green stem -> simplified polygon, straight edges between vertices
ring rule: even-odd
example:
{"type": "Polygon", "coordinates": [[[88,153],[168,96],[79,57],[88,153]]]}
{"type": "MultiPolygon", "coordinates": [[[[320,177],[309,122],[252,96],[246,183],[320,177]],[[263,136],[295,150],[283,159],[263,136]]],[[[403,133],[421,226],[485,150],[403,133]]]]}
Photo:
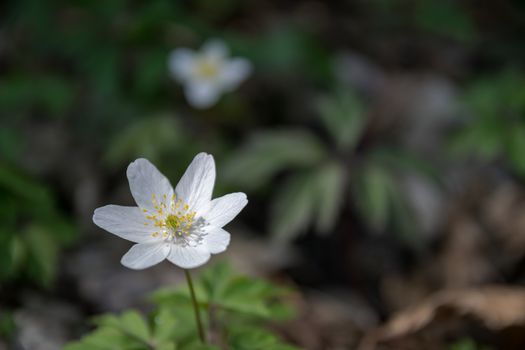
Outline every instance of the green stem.
{"type": "Polygon", "coordinates": [[[189,271],[185,269],[184,271],[189,288],[193,305],[199,336],[202,343],[206,344],[204,329],[201,320],[200,314],[196,297],[191,276],[189,271]]]}

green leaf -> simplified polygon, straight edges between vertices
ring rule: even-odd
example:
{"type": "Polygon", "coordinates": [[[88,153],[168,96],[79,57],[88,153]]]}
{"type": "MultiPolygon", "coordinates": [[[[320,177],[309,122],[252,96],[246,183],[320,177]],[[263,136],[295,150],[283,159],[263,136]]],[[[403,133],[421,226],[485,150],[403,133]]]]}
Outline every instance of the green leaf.
{"type": "Polygon", "coordinates": [[[137,339],[146,344],[150,342],[151,338],[151,332],[149,326],[141,314],[134,310],[127,310],[119,316],[111,315],[105,315],[94,318],[94,322],[99,326],[120,331],[127,336],[137,339]]]}
{"type": "Polygon", "coordinates": [[[153,320],[153,324],[154,328],[153,335],[154,340],[158,343],[162,343],[171,340],[175,332],[178,325],[178,321],[175,316],[171,311],[166,308],[160,308],[156,315],[154,316],[153,320]]]}
{"type": "Polygon", "coordinates": [[[393,185],[390,178],[382,168],[373,164],[369,164],[359,176],[355,185],[357,190],[356,203],[361,209],[366,219],[374,230],[379,231],[383,229],[386,225],[389,214],[389,196],[391,188],[393,185]]]}
{"type": "Polygon", "coordinates": [[[91,333],[85,336],[79,341],[71,343],[65,346],[63,350],[116,350],[114,349],[123,350],[143,350],[145,345],[130,337],[116,329],[103,327],[98,329],[91,333]]]}
{"type": "Polygon", "coordinates": [[[225,262],[218,262],[206,270],[201,273],[199,280],[206,294],[206,299],[211,303],[217,302],[221,297],[224,293],[225,289],[228,288],[229,283],[231,282],[235,275],[232,269],[231,265],[225,262]]]}
{"type": "Polygon", "coordinates": [[[268,131],[259,133],[254,136],[236,153],[231,157],[225,166],[224,171],[224,176],[226,180],[241,186],[252,189],[257,188],[268,183],[274,175],[281,170],[307,166],[316,164],[326,156],[324,147],[316,137],[306,131],[292,130],[279,130],[277,131],[268,131]]]}
{"type": "MultiPolygon", "coordinates": [[[[290,292],[288,288],[279,287],[265,281],[237,275],[227,264],[221,263],[205,270],[195,281],[195,286],[204,291],[203,285],[217,282],[219,287],[209,286],[211,293],[203,293],[200,305],[201,311],[213,306],[221,332],[225,336],[224,341],[233,341],[237,347],[230,344],[229,349],[262,349],[291,350],[295,348],[283,343],[269,331],[262,328],[263,321],[283,316],[286,312],[282,298],[290,292]],[[205,295],[214,295],[214,303],[205,299],[205,295]]],[[[219,350],[216,346],[204,345],[199,341],[191,302],[184,295],[185,285],[174,289],[164,289],[155,293],[153,297],[158,304],[151,316],[151,330],[143,317],[137,311],[129,310],[120,315],[103,315],[94,319],[97,329],[78,341],[68,344],[66,350],[141,350],[153,348],[167,350],[219,350]]]]}
{"type": "Polygon", "coordinates": [[[354,149],[362,136],[363,130],[365,126],[365,112],[361,102],[352,91],[345,91],[341,89],[332,95],[320,98],[318,102],[318,108],[321,119],[332,136],[336,141],[339,148],[346,151],[354,149]]]}
{"type": "Polygon", "coordinates": [[[229,345],[232,350],[269,350],[267,349],[276,350],[293,350],[298,348],[284,343],[276,336],[269,331],[263,328],[251,326],[252,327],[241,327],[232,329],[229,339],[229,345]]]}
{"type": "Polygon", "coordinates": [[[232,348],[238,350],[246,350],[265,349],[270,346],[274,345],[277,341],[277,337],[268,331],[263,329],[255,328],[250,328],[248,329],[243,329],[242,331],[238,331],[233,334],[230,341],[232,348]]]}
{"type": "MultiPolygon", "coordinates": [[[[195,282],[195,289],[204,291],[198,298],[201,309],[206,309],[210,307],[217,308],[221,311],[226,311],[232,317],[242,317],[243,321],[250,319],[268,319],[281,320],[289,318],[293,315],[293,311],[280,300],[290,294],[290,289],[276,286],[268,282],[239,275],[233,272],[229,264],[223,263],[218,263],[205,270],[195,282]]],[[[162,289],[154,293],[153,300],[167,310],[180,310],[184,305],[189,306],[191,302],[185,285],[174,289],[162,289]]],[[[187,318],[192,322],[193,316],[191,308],[187,318]]],[[[176,328],[181,328],[180,323],[176,328]]]]}
{"type": "Polygon", "coordinates": [[[136,311],[130,310],[132,311],[128,311],[121,315],[121,319],[122,329],[127,332],[136,336],[145,342],[149,342],[151,337],[151,333],[149,327],[147,323],[144,319],[141,314],[136,311]]]}
{"type": "Polygon", "coordinates": [[[250,314],[261,317],[269,317],[269,312],[265,303],[266,289],[268,285],[261,281],[258,281],[243,277],[237,277],[230,282],[222,294],[217,302],[221,307],[241,313],[250,314]]]}
{"type": "Polygon", "coordinates": [[[274,198],[271,214],[270,231],[276,241],[290,241],[307,228],[311,220],[314,215],[316,203],[316,192],[313,190],[317,184],[315,173],[298,173],[290,176],[288,180],[279,190],[274,198]]]}
{"type": "Polygon", "coordinates": [[[317,175],[317,184],[316,189],[317,193],[317,230],[321,233],[328,233],[334,226],[337,220],[337,216],[340,211],[344,198],[347,174],[341,165],[336,162],[330,162],[320,168],[317,175]]]}

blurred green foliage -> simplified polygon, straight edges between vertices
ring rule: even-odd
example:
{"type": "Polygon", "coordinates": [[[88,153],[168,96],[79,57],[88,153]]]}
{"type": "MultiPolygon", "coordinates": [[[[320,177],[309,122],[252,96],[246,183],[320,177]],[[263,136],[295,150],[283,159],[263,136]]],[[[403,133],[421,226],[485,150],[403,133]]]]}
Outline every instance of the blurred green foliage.
{"type": "Polygon", "coordinates": [[[466,122],[464,127],[455,134],[452,139],[452,150],[458,154],[465,156],[473,156],[484,162],[502,161],[511,172],[523,178],[525,174],[525,117],[525,76],[523,72],[510,70],[502,72],[496,75],[479,78],[467,87],[464,97],[465,112],[469,118],[466,122]]]}
{"type": "MultiPolygon", "coordinates": [[[[341,17],[353,19],[356,13],[366,19],[347,27],[339,24],[323,25],[323,20],[340,9],[329,4],[323,5],[317,18],[308,7],[296,6],[290,16],[272,5],[263,8],[256,2],[199,0],[191,3],[166,0],[153,0],[141,3],[122,0],[110,0],[100,3],[81,0],[43,2],[36,0],[8,1],[2,14],[2,37],[9,38],[2,50],[0,92],[0,149],[11,162],[15,161],[27,135],[19,130],[32,123],[47,122],[63,126],[71,134],[74,144],[96,159],[102,156],[108,174],[138,157],[146,157],[165,169],[169,178],[180,174],[182,165],[196,152],[204,150],[214,153],[218,159],[230,158],[224,178],[249,191],[258,191],[270,208],[269,231],[280,239],[289,240],[311,227],[320,233],[333,232],[350,206],[373,232],[381,232],[391,228],[407,237],[415,226],[399,179],[413,172],[433,176],[429,166],[399,146],[399,142],[374,134],[368,108],[351,87],[337,88],[338,78],[332,66],[335,56],[349,48],[358,51],[363,47],[355,31],[363,30],[371,60],[397,61],[395,49],[391,56],[373,53],[386,51],[382,43],[396,43],[396,36],[413,40],[417,49],[406,48],[408,61],[425,58],[426,45],[418,45],[426,40],[438,43],[443,37],[470,47],[479,42],[486,44],[487,52],[519,52],[514,36],[501,40],[501,34],[486,37],[474,6],[466,2],[427,0],[374,1],[341,7],[341,17]],[[193,111],[184,101],[182,90],[169,76],[166,61],[170,50],[179,47],[196,48],[213,36],[225,40],[233,54],[247,57],[254,64],[254,74],[240,90],[229,94],[209,111],[193,111]],[[293,102],[319,96],[318,103],[299,106],[293,102]],[[244,134],[248,139],[232,157],[225,156],[232,149],[236,150],[244,134]],[[317,120],[305,120],[303,112],[316,114],[317,120]],[[499,49],[514,46],[514,51],[499,49]],[[334,35],[349,39],[340,41],[334,35]],[[334,91],[327,94],[314,91],[334,91]]],[[[525,127],[523,123],[523,74],[511,72],[473,82],[464,98],[473,118],[455,138],[454,145],[463,154],[475,154],[485,161],[503,159],[511,170],[521,176],[524,172],[525,127]]],[[[421,62],[425,66],[432,67],[433,63],[421,62]]]]}
{"type": "Polygon", "coordinates": [[[21,173],[16,169],[5,164],[0,167],[0,233],[0,282],[19,280],[27,280],[43,286],[49,286],[55,276],[57,265],[59,261],[59,251],[73,240],[75,232],[70,222],[58,209],[49,189],[21,173]]]}
{"type": "Polygon", "coordinates": [[[284,343],[266,327],[268,322],[285,320],[293,316],[293,311],[283,300],[291,291],[264,281],[250,278],[236,274],[229,265],[221,262],[204,270],[195,284],[200,311],[204,317],[206,328],[213,333],[214,345],[202,345],[198,339],[196,326],[188,286],[162,289],[155,293],[152,298],[156,305],[152,313],[146,317],[133,310],[128,310],[119,315],[106,315],[95,318],[96,329],[81,340],[67,345],[64,350],[95,350],[112,349],[116,350],[137,349],[181,349],[185,350],[202,349],[219,349],[225,346],[229,349],[240,350],[272,349],[277,350],[292,350],[296,348],[284,343]]]}
{"type": "Polygon", "coordinates": [[[287,129],[271,130],[255,133],[230,159],[225,171],[226,179],[251,191],[259,189],[272,194],[273,204],[269,230],[277,239],[291,240],[314,223],[318,233],[327,233],[333,230],[349,197],[371,229],[381,233],[388,224],[397,220],[403,230],[409,230],[413,223],[405,200],[397,184],[399,174],[415,172],[427,175],[432,172],[429,166],[401,148],[387,144],[377,136],[375,142],[366,141],[372,146],[360,147],[370,124],[366,108],[356,94],[350,89],[340,89],[332,94],[320,98],[317,104],[319,123],[329,136],[328,141],[306,129],[287,129]],[[276,185],[274,179],[284,174],[284,179],[276,185]]]}

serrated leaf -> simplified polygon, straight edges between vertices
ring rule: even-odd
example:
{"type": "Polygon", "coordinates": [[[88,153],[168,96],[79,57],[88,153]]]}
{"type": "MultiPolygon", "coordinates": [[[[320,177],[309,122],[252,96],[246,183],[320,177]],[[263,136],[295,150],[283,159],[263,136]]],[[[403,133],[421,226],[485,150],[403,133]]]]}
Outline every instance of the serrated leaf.
{"type": "Polygon", "coordinates": [[[234,182],[238,185],[248,188],[257,188],[268,183],[273,176],[281,170],[314,165],[325,157],[325,151],[324,147],[316,137],[308,132],[296,130],[280,130],[276,131],[268,131],[259,133],[254,136],[236,153],[231,157],[225,166],[224,171],[224,176],[227,181],[234,182]]]}
{"type": "Polygon", "coordinates": [[[120,324],[121,329],[129,334],[132,334],[143,341],[147,343],[151,340],[151,332],[149,326],[141,314],[134,310],[130,310],[123,313],[120,318],[120,324]]]}
{"type": "Polygon", "coordinates": [[[275,335],[266,329],[259,327],[250,326],[252,327],[241,327],[232,329],[229,339],[229,345],[232,350],[266,350],[270,349],[275,350],[293,350],[298,348],[296,348],[283,342],[275,335]]]}
{"type": "Polygon", "coordinates": [[[154,316],[153,321],[153,337],[156,343],[163,343],[168,341],[172,339],[178,325],[178,321],[175,316],[171,311],[166,308],[160,308],[156,315],[154,316]]]}
{"type": "Polygon", "coordinates": [[[93,321],[100,327],[110,329],[114,329],[126,335],[136,338],[145,343],[149,342],[151,338],[151,332],[149,326],[146,321],[140,313],[134,310],[127,310],[119,316],[109,314],[96,317],[93,321]]]}
{"type": "Polygon", "coordinates": [[[63,350],[88,350],[86,349],[95,350],[112,350],[116,349],[123,350],[129,350],[134,349],[138,350],[144,345],[130,338],[118,330],[113,328],[100,328],[85,336],[79,341],[71,343],[65,346],[63,350]]]}
{"type": "MultiPolygon", "coordinates": [[[[148,348],[171,350],[175,348],[179,350],[219,350],[214,346],[202,344],[198,339],[195,321],[191,303],[188,299],[173,301],[172,297],[185,287],[181,286],[177,288],[155,293],[154,299],[159,298],[160,304],[153,313],[151,331],[145,320],[138,312],[130,310],[119,316],[113,315],[103,315],[94,319],[97,329],[77,342],[69,344],[66,350],[81,350],[85,349],[98,350],[141,350],[148,348]]],[[[250,349],[249,344],[255,349],[277,349],[290,350],[294,348],[283,343],[267,329],[255,327],[263,320],[278,319],[277,315],[290,314],[279,298],[290,292],[288,288],[277,286],[262,280],[236,275],[229,266],[218,264],[195,280],[195,286],[200,286],[205,279],[210,283],[215,278],[221,278],[222,287],[212,293],[216,298],[213,306],[217,312],[219,322],[227,335],[235,335],[233,339],[245,349],[250,349]],[[215,272],[218,276],[210,277],[215,272]]],[[[203,309],[209,306],[208,300],[202,300],[201,307],[203,309]]],[[[237,349],[231,345],[230,349],[237,349]]]]}
{"type": "Polygon", "coordinates": [[[264,329],[252,327],[250,328],[243,328],[243,329],[234,331],[230,339],[230,344],[233,349],[238,350],[249,350],[264,349],[277,343],[277,337],[270,332],[264,329]]]}
{"type": "Polygon", "coordinates": [[[156,343],[162,343],[168,341],[178,341],[186,340],[197,336],[197,334],[193,308],[190,299],[188,299],[183,302],[176,304],[170,303],[160,303],[157,307],[158,311],[156,315],[154,315],[154,327],[161,327],[159,328],[154,328],[153,334],[156,343]],[[156,325],[157,322],[162,322],[162,324],[156,325]],[[161,315],[160,319],[157,318],[161,315]]]}
{"type": "Polygon", "coordinates": [[[231,267],[231,265],[225,262],[218,262],[203,272],[199,278],[200,284],[207,295],[206,296],[207,300],[212,303],[218,300],[224,292],[224,290],[231,281],[235,276],[231,267]]]}
{"type": "Polygon", "coordinates": [[[278,321],[282,321],[289,320],[296,316],[296,311],[293,306],[285,302],[278,302],[276,303],[270,303],[267,307],[268,312],[269,316],[269,319],[278,321]]]}

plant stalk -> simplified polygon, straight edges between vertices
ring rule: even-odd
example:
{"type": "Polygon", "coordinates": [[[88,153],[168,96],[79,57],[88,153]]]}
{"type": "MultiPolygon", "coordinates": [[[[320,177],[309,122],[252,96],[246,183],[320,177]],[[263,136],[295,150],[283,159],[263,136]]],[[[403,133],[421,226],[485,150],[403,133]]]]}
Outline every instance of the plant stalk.
{"type": "Polygon", "coordinates": [[[206,344],[206,341],[205,334],[201,319],[197,301],[195,293],[191,276],[189,270],[184,269],[185,275],[188,285],[190,292],[194,310],[199,336],[203,344],[206,344]]]}

